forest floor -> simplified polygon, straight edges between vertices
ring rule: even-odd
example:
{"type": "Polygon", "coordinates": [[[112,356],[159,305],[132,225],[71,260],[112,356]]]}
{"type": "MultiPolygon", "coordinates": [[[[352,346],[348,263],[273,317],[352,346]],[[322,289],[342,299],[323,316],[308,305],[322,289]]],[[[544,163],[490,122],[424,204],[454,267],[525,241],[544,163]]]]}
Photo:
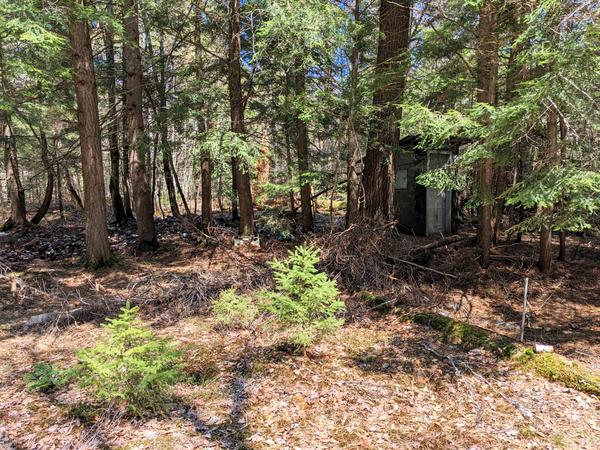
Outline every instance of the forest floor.
{"type": "Polygon", "coordinates": [[[172,219],[158,220],[161,248],[151,255],[134,256],[130,249],[135,239],[134,228],[111,229],[111,246],[117,256],[115,266],[92,273],[82,268],[83,232],[80,218],[75,215],[65,222],[54,220],[42,226],[0,236],[0,448],[26,449],[67,448],[157,448],[162,449],[255,448],[420,448],[435,449],[600,448],[600,399],[519,369],[513,361],[481,348],[470,349],[447,341],[434,329],[406,320],[399,311],[426,311],[453,317],[511,339],[518,338],[524,277],[530,277],[530,311],[525,344],[541,343],[595,371],[600,371],[600,241],[596,238],[570,237],[567,262],[557,262],[551,275],[541,275],[535,268],[536,242],[532,237],[519,244],[501,241],[496,247],[492,266],[486,272],[480,269],[470,233],[462,233],[463,239],[423,253],[419,248],[438,239],[398,235],[389,229],[369,230],[359,227],[343,232],[330,227],[323,215],[318,232],[306,239],[322,247],[322,268],[338,280],[348,307],[347,321],[340,333],[297,355],[278,344],[276,334],[220,327],[210,312],[210,302],[222,289],[233,286],[244,292],[272,286],[267,260],[283,257],[299,241],[281,241],[263,236],[260,248],[232,245],[235,232],[224,220],[215,230],[219,243],[207,245],[189,228],[172,219]],[[182,347],[193,381],[178,384],[172,408],[164,416],[133,420],[109,412],[80,413],[88,400],[84,392],[71,388],[46,395],[26,390],[24,376],[37,361],[49,361],[64,367],[74,364],[76,351],[94,343],[104,332],[99,325],[106,314],[112,314],[128,299],[140,307],[141,315],[159,335],[172,337],[182,347]],[[51,319],[36,326],[34,316],[51,319]]]}

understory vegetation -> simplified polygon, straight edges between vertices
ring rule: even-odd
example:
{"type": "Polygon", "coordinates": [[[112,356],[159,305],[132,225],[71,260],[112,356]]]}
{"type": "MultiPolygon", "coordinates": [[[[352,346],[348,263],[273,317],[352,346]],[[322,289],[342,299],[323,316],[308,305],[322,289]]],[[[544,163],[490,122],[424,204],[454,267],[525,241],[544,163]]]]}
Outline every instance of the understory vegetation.
{"type": "Polygon", "coordinates": [[[593,0],[0,0],[0,285],[0,449],[42,449],[287,449],[600,449],[600,4],[593,0]]]}

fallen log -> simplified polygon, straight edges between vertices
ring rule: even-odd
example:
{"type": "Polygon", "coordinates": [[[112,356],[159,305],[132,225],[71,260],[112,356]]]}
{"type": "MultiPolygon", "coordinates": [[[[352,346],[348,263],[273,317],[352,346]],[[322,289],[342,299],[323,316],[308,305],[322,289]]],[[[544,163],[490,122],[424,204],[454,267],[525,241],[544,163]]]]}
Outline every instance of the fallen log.
{"type": "Polygon", "coordinates": [[[391,256],[387,256],[386,258],[394,262],[398,262],[416,267],[422,270],[428,271],[447,277],[454,279],[458,279],[458,276],[440,271],[429,267],[423,266],[414,262],[391,256]]]}
{"type": "Polygon", "coordinates": [[[454,235],[452,236],[446,237],[423,246],[412,249],[409,253],[410,255],[419,253],[426,252],[445,246],[467,240],[470,236],[454,235]]]}

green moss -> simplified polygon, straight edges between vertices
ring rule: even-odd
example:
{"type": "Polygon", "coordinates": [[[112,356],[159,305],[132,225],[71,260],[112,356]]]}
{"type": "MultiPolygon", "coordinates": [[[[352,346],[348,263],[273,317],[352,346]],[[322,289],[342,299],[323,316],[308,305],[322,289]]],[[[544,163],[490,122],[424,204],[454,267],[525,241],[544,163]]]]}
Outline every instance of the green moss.
{"type": "Polygon", "coordinates": [[[369,291],[361,291],[356,294],[357,298],[364,302],[369,308],[383,312],[390,312],[392,309],[394,303],[383,297],[377,296],[369,291]]]}
{"type": "Polygon", "coordinates": [[[534,353],[532,349],[526,349],[515,356],[517,366],[529,369],[533,371],[538,375],[543,377],[551,381],[560,383],[567,387],[600,397],[600,375],[593,372],[586,368],[555,353],[534,353]]]}
{"type": "Polygon", "coordinates": [[[471,350],[477,348],[498,352],[504,356],[510,356],[514,351],[514,346],[507,338],[493,338],[484,330],[478,327],[461,322],[452,319],[438,314],[428,313],[415,313],[407,316],[410,321],[426,326],[440,332],[444,341],[450,342],[467,350],[471,350]]]}

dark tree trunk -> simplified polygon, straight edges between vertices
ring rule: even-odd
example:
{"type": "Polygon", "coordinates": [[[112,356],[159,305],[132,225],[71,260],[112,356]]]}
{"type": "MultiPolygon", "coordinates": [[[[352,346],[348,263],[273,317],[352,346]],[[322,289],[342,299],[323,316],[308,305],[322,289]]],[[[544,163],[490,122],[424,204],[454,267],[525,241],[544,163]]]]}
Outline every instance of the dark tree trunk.
{"type": "MultiPolygon", "coordinates": [[[[127,220],[124,204],[120,192],[119,184],[120,172],[119,168],[120,162],[119,146],[118,141],[119,125],[117,108],[116,103],[116,81],[115,64],[114,41],[114,32],[111,25],[104,26],[108,87],[108,137],[110,157],[110,170],[109,189],[115,222],[118,224],[123,225],[127,220]]],[[[110,17],[113,17],[113,0],[108,0],[107,5],[107,12],[110,17]]]]}
{"type": "Polygon", "coordinates": [[[399,131],[396,123],[401,114],[396,106],[405,91],[408,56],[411,12],[411,0],[381,0],[379,18],[380,22],[376,74],[386,78],[385,83],[380,83],[374,94],[373,104],[378,110],[370,131],[363,176],[363,183],[365,196],[364,215],[375,222],[385,222],[393,219],[393,179],[394,175],[393,152],[397,149],[399,141],[399,131]]]}
{"type": "Polygon", "coordinates": [[[126,69],[126,107],[130,165],[134,208],[137,222],[138,240],[138,250],[144,251],[157,248],[158,244],[153,217],[153,202],[151,196],[147,164],[148,148],[144,135],[144,129],[142,95],[142,73],[141,58],[139,46],[139,34],[138,19],[139,15],[138,4],[136,0],[124,0],[123,16],[125,37],[123,53],[126,69]]]}
{"type": "MultiPolygon", "coordinates": [[[[240,23],[240,0],[229,0],[230,17],[229,30],[229,71],[228,82],[230,102],[231,130],[235,133],[244,134],[244,105],[242,96],[240,54],[241,48],[240,23]]],[[[248,237],[254,234],[253,206],[251,189],[249,168],[245,166],[245,162],[236,157],[232,163],[233,173],[237,190],[239,209],[239,236],[248,237]]]]}
{"type": "MultiPolygon", "coordinates": [[[[290,181],[293,179],[293,162],[291,145],[290,130],[290,124],[286,121],[284,130],[285,134],[286,154],[286,162],[288,177],[290,181]]],[[[295,197],[294,190],[290,189],[288,196],[289,196],[289,200],[290,210],[292,214],[295,214],[296,209],[295,202],[295,197]]]]}
{"type": "MultiPolygon", "coordinates": [[[[356,119],[355,115],[357,106],[357,101],[356,97],[358,86],[358,74],[360,54],[359,42],[354,42],[350,58],[350,67],[351,65],[349,84],[350,97],[349,106],[349,114],[347,128],[347,143],[348,147],[347,164],[347,180],[346,227],[348,227],[360,218],[359,203],[360,182],[357,170],[357,163],[361,157],[361,153],[358,141],[358,135],[356,131],[356,119]]],[[[354,21],[357,26],[361,22],[360,0],[355,0],[353,9],[354,21]]]]}
{"type": "MultiPolygon", "coordinates": [[[[294,119],[295,127],[296,148],[298,159],[298,166],[300,182],[301,211],[302,219],[302,230],[306,232],[313,229],[313,217],[311,195],[311,186],[308,180],[310,171],[308,131],[306,123],[301,117],[302,110],[296,110],[294,119]]],[[[306,94],[305,82],[306,80],[306,75],[303,69],[296,67],[294,71],[294,91],[297,102],[302,103],[303,99],[306,94]]]]}
{"type": "MultiPolygon", "coordinates": [[[[180,217],[180,213],[178,205],[171,166],[172,155],[170,143],[168,138],[167,103],[166,90],[167,86],[166,71],[164,55],[164,38],[161,32],[159,44],[160,72],[160,80],[155,76],[155,80],[158,88],[160,111],[158,113],[158,119],[160,131],[160,141],[165,182],[167,190],[171,212],[174,217],[180,217]]],[[[149,41],[149,48],[152,52],[151,41],[149,41]]]]}
{"type": "Polygon", "coordinates": [[[210,155],[208,152],[203,152],[201,162],[201,204],[202,226],[203,231],[207,233],[212,225],[212,175],[210,155]]]}
{"type": "MultiPolygon", "coordinates": [[[[10,202],[10,216],[0,229],[7,230],[17,226],[24,226],[28,224],[26,217],[26,211],[25,194],[23,186],[21,182],[19,168],[16,144],[16,139],[13,133],[11,125],[11,118],[9,114],[5,112],[0,112],[0,126],[2,134],[2,138],[4,155],[5,173],[7,185],[7,196],[10,202]]],[[[0,42],[0,78],[2,94],[6,96],[10,95],[10,91],[6,75],[3,50],[0,42]]]]}
{"type": "MultiPolygon", "coordinates": [[[[57,160],[56,165],[56,183],[57,197],[59,213],[61,219],[65,219],[64,212],[64,208],[62,190],[62,182],[59,162],[57,160]]],[[[55,151],[55,158],[57,156],[55,151]]]]}
{"type": "Polygon", "coordinates": [[[47,176],[47,183],[43,201],[35,215],[31,220],[31,223],[36,224],[40,223],[50,207],[52,199],[54,186],[54,172],[52,164],[49,159],[47,138],[45,132],[40,129],[40,136],[39,134],[41,149],[41,157],[47,176]]]}
{"type": "MultiPolygon", "coordinates": [[[[497,14],[495,0],[485,0],[480,10],[479,23],[477,29],[477,89],[476,96],[478,102],[493,105],[496,100],[496,87],[498,72],[498,49],[499,43],[497,33],[497,14]]],[[[491,158],[484,158],[480,163],[478,178],[480,194],[482,203],[479,208],[479,217],[478,238],[481,248],[480,265],[485,268],[489,266],[493,231],[492,224],[493,195],[492,191],[493,177],[493,162],[491,158]]]]}
{"type": "Polygon", "coordinates": [[[90,35],[87,21],[72,17],[69,28],[72,53],[72,63],[78,110],[78,124],[80,139],[82,168],[84,189],[86,224],[86,255],[88,264],[94,267],[102,266],[108,263],[110,259],[110,251],[108,237],[102,155],[97,92],[90,35]]]}
{"type": "MultiPolygon", "coordinates": [[[[121,148],[122,152],[122,178],[123,196],[122,198],[127,219],[133,219],[134,217],[131,198],[130,187],[129,150],[127,116],[123,111],[122,118],[122,144],[121,148]]],[[[126,78],[124,64],[123,65],[123,71],[124,75],[123,80],[123,85],[122,102],[124,106],[126,103],[126,78]]]]}
{"type": "MultiPolygon", "coordinates": [[[[552,262],[552,229],[551,216],[553,211],[553,207],[543,208],[540,212],[543,220],[540,232],[540,248],[538,266],[541,271],[546,273],[551,270],[552,262]]],[[[557,140],[558,130],[558,114],[554,105],[547,108],[547,139],[546,164],[551,165],[555,164],[558,152],[557,140]]]]}
{"type": "Polygon", "coordinates": [[[16,146],[16,140],[13,134],[9,116],[5,113],[2,117],[3,135],[2,133],[4,152],[5,172],[7,183],[7,191],[10,202],[10,216],[1,228],[7,230],[16,227],[25,226],[28,224],[26,216],[25,192],[21,182],[19,168],[16,146]]]}
{"type": "MultiPolygon", "coordinates": [[[[210,152],[203,149],[201,156],[201,209],[202,231],[209,234],[212,223],[212,168],[210,152]]],[[[198,82],[202,81],[204,67],[202,55],[201,40],[201,32],[203,24],[198,16],[195,22],[195,57],[197,66],[196,77],[198,82]]],[[[198,129],[207,133],[209,124],[208,117],[198,121],[198,129]]],[[[198,0],[197,5],[198,10],[200,10],[201,1],[198,0]]]]}
{"type": "Polygon", "coordinates": [[[231,175],[232,179],[231,190],[232,190],[231,197],[231,215],[233,221],[238,221],[240,217],[239,218],[238,203],[238,183],[237,178],[239,170],[238,167],[238,159],[234,157],[231,160],[231,175]]]}
{"type": "Polygon", "coordinates": [[[566,231],[562,230],[561,230],[559,234],[559,253],[558,260],[561,261],[566,261],[566,231]]]}

